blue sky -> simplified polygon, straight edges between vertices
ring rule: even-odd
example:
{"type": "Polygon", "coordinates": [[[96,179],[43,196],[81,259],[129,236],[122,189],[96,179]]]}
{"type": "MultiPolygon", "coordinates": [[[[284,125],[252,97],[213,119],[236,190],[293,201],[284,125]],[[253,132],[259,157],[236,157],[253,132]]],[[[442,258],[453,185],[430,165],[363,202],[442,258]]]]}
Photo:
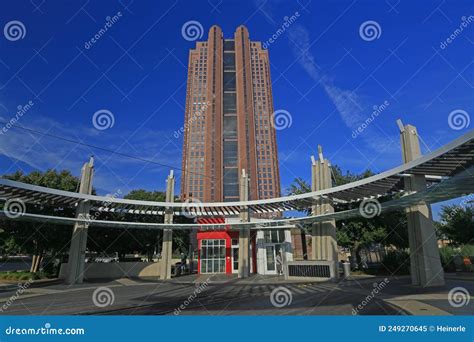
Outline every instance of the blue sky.
{"type": "MultiPolygon", "coordinates": [[[[378,173],[401,164],[397,118],[417,126],[423,141],[423,153],[435,149],[468,131],[467,125],[454,129],[448,123],[448,115],[455,110],[474,113],[473,75],[474,25],[473,1],[361,1],[342,0],[336,1],[132,1],[57,1],[27,0],[4,3],[0,12],[0,22],[2,29],[12,21],[19,21],[23,25],[21,39],[10,36],[3,30],[0,40],[0,119],[7,121],[14,117],[18,108],[32,101],[33,105],[18,120],[17,124],[173,166],[178,176],[181,163],[182,138],[174,138],[174,132],[183,126],[188,52],[196,43],[183,38],[182,26],[192,20],[201,23],[204,40],[211,25],[216,24],[222,27],[226,37],[231,37],[236,27],[242,24],[247,25],[252,40],[265,41],[277,33],[277,39],[269,45],[275,109],[288,110],[292,119],[291,126],[277,132],[282,186],[285,190],[297,175],[309,180],[311,154],[315,153],[318,143],[323,146],[325,156],[344,170],[359,172],[369,168],[378,173]],[[113,126],[104,130],[95,129],[92,120],[94,113],[103,109],[110,111],[114,118],[113,126]],[[383,103],[384,108],[366,128],[354,138],[353,132],[383,103]],[[360,34],[360,26],[369,21],[375,22],[376,37],[360,34]],[[118,18],[94,44],[89,42],[114,14],[118,18]],[[281,34],[275,32],[297,11],[298,18],[281,34]],[[454,34],[455,38],[443,48],[440,44],[454,34]],[[455,34],[464,21],[463,31],[455,34]]],[[[163,189],[168,168],[9,128],[0,138],[0,174],[46,168],[69,169],[77,175],[82,164],[93,153],[96,158],[95,186],[100,193],[127,192],[133,188],[163,189]]]]}

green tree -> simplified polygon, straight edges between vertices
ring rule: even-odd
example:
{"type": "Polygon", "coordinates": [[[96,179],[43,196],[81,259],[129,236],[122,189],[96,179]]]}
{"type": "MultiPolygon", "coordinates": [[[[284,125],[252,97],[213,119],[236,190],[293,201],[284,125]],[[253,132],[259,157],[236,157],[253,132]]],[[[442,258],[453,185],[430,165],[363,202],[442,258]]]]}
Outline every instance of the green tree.
{"type": "Polygon", "coordinates": [[[451,240],[453,245],[457,246],[466,244],[473,243],[474,239],[474,209],[472,205],[461,206],[459,205],[450,205],[442,207],[440,215],[440,222],[437,223],[438,233],[440,238],[451,240]]]}
{"type": "Polygon", "coordinates": [[[333,181],[333,186],[338,186],[353,182],[359,180],[375,175],[374,174],[371,170],[366,170],[359,174],[354,174],[347,170],[345,174],[344,174],[339,166],[335,165],[331,166],[333,181]]]}
{"type": "MultiPolygon", "coordinates": [[[[406,217],[404,211],[391,211],[369,219],[361,217],[345,220],[340,220],[336,222],[336,236],[338,244],[343,247],[349,248],[356,257],[359,266],[361,262],[360,252],[364,248],[366,248],[376,243],[382,243],[386,245],[392,244],[400,248],[405,248],[408,244],[406,217]]],[[[374,174],[371,170],[366,170],[359,174],[354,174],[348,171],[344,174],[336,164],[332,168],[332,180],[333,186],[338,186],[369,177],[374,174]]],[[[302,194],[311,191],[311,187],[305,180],[298,178],[290,185],[289,192],[290,195],[302,194]]],[[[335,205],[335,211],[340,211],[354,209],[358,208],[359,203],[351,204],[339,203],[335,205]]],[[[309,231],[311,227],[307,226],[305,230],[309,231]]],[[[310,209],[305,211],[309,213],[310,209]]]]}
{"type": "MultiPolygon", "coordinates": [[[[15,220],[1,219],[0,248],[6,254],[16,253],[31,254],[32,258],[31,272],[37,272],[45,255],[52,257],[58,256],[63,257],[67,253],[72,232],[72,226],[68,225],[62,225],[15,220]]],[[[66,170],[58,171],[50,169],[44,172],[34,171],[28,174],[18,171],[12,174],[3,176],[5,178],[16,181],[67,191],[77,191],[79,184],[79,179],[66,170]]],[[[27,212],[32,213],[40,213],[44,215],[66,216],[70,216],[74,214],[74,210],[70,208],[56,208],[35,204],[27,203],[27,212]]]]}
{"type": "MultiPolygon", "coordinates": [[[[126,254],[133,253],[145,254],[151,262],[154,251],[161,251],[162,243],[163,230],[151,229],[122,229],[98,227],[94,228],[93,225],[89,230],[88,250],[106,254],[111,254],[118,253],[120,259],[124,258],[126,254]]],[[[144,215],[108,213],[104,212],[97,216],[97,220],[128,221],[138,222],[159,223],[165,222],[163,215],[144,215]]],[[[126,199],[165,202],[165,193],[158,191],[149,191],[142,189],[137,189],[130,192],[124,197],[126,199]]],[[[175,230],[173,233],[173,248],[176,253],[187,251],[189,244],[189,232],[181,230],[175,230]]],[[[192,223],[193,220],[180,216],[174,216],[174,222],[179,223],[192,223]]]]}

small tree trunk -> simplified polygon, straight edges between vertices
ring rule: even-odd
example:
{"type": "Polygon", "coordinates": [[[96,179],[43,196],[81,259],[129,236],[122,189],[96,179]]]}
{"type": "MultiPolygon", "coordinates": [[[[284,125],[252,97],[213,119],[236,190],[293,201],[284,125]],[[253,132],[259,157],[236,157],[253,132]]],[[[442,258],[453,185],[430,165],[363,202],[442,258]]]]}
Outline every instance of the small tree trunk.
{"type": "Polygon", "coordinates": [[[30,273],[33,273],[35,268],[36,263],[36,259],[37,257],[38,256],[34,255],[32,256],[32,260],[30,268],[30,273]]]}
{"type": "Polygon", "coordinates": [[[359,270],[361,270],[363,269],[362,264],[362,259],[360,254],[361,248],[362,246],[358,243],[356,243],[353,248],[356,259],[357,265],[359,270]]]}
{"type": "Polygon", "coordinates": [[[356,250],[355,252],[356,262],[358,269],[361,270],[362,268],[362,263],[360,253],[359,255],[359,250],[356,250]]]}
{"type": "Polygon", "coordinates": [[[43,258],[41,254],[35,256],[35,263],[33,264],[34,266],[32,272],[34,273],[38,272],[43,258]]]}

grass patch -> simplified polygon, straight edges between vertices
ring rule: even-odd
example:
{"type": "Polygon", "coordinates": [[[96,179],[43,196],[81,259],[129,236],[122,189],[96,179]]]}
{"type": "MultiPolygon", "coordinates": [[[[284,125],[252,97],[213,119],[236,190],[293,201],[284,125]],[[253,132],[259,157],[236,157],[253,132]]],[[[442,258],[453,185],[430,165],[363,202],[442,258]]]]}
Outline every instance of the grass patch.
{"type": "Polygon", "coordinates": [[[23,271],[13,272],[6,271],[8,272],[0,272],[0,280],[16,280],[14,281],[23,280],[27,280],[31,279],[36,280],[41,279],[45,279],[50,278],[48,274],[44,272],[37,272],[35,273],[23,271]]]}

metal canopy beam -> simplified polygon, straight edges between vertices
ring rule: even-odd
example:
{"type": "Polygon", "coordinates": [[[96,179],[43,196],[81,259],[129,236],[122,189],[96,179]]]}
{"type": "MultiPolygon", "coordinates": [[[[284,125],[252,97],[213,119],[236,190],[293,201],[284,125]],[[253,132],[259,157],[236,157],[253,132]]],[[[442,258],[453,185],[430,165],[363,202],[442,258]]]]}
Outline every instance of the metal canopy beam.
{"type": "MultiPolygon", "coordinates": [[[[306,209],[312,206],[316,198],[327,198],[334,202],[355,202],[370,197],[377,197],[397,193],[400,189],[400,180],[407,174],[422,174],[430,176],[452,177],[474,164],[474,131],[471,131],[437,150],[410,162],[373,176],[347,184],[323,190],[285,197],[237,202],[200,203],[197,209],[197,215],[219,216],[240,214],[240,207],[247,207],[251,211],[257,213],[264,213],[288,211],[306,209]]],[[[90,195],[47,188],[13,181],[5,179],[0,179],[0,191],[3,199],[7,200],[16,196],[25,196],[27,202],[31,200],[44,204],[76,206],[80,201],[89,201],[93,207],[103,207],[105,202],[109,208],[117,208],[116,212],[125,212],[145,214],[150,211],[162,212],[165,207],[176,208],[177,213],[182,211],[183,203],[172,203],[134,200],[90,195]]],[[[446,181],[441,179],[441,183],[446,181]]]]}

